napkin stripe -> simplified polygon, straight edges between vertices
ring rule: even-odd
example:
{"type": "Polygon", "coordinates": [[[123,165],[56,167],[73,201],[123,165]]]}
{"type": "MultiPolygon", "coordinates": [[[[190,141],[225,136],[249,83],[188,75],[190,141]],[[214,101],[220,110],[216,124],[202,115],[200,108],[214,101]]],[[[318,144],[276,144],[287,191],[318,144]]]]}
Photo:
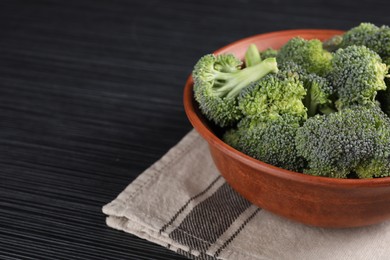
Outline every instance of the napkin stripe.
{"type": "Polygon", "coordinates": [[[184,250],[180,249],[179,249],[175,252],[182,255],[190,259],[197,260],[215,260],[218,259],[207,254],[202,252],[199,256],[195,256],[192,254],[184,250]]]}
{"type": "Polygon", "coordinates": [[[161,233],[165,231],[169,225],[170,226],[178,217],[188,206],[192,201],[203,195],[212,188],[217,181],[221,178],[221,175],[218,175],[203,191],[192,197],[180,208],[170,220],[170,221],[163,226],[160,230],[159,232],[161,233]]]}
{"type": "Polygon", "coordinates": [[[193,249],[205,252],[210,245],[216,241],[220,235],[224,233],[237,218],[242,213],[252,204],[239,195],[225,182],[216,192],[193,208],[178,227],[169,234],[169,237],[174,240],[193,249]]]}
{"type": "Polygon", "coordinates": [[[233,234],[230,238],[226,240],[222,246],[215,252],[214,257],[217,258],[220,254],[235,238],[244,228],[251,219],[253,219],[257,213],[262,209],[258,208],[242,223],[242,224],[233,234]]]}

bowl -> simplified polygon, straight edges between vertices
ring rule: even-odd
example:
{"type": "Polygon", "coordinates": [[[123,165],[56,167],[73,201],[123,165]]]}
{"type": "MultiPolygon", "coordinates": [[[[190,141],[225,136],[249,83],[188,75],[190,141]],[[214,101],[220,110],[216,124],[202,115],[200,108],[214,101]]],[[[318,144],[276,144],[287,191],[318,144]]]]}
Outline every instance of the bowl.
{"type": "MultiPolygon", "coordinates": [[[[221,174],[234,190],[252,203],[260,207],[283,217],[313,226],[343,228],[369,225],[382,222],[390,218],[390,177],[371,179],[340,179],[312,176],[279,168],[257,160],[238,151],[226,144],[219,138],[221,131],[205,118],[199,110],[198,105],[193,96],[193,81],[191,75],[186,82],[184,93],[184,106],[188,119],[196,130],[208,143],[211,155],[216,166],[221,174]]],[[[287,42],[290,38],[297,36],[307,39],[317,38],[323,40],[344,32],[337,30],[289,30],[262,34],[243,39],[228,45],[214,52],[215,54],[232,53],[238,57],[243,58],[248,45],[254,43],[261,50],[271,47],[277,49],[287,42]]]]}

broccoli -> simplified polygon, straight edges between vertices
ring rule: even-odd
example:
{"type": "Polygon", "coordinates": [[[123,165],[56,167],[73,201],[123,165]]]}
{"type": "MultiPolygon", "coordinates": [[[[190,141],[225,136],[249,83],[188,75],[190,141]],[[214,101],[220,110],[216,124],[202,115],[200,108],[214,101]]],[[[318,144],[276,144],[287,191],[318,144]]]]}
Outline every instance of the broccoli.
{"type": "Polygon", "coordinates": [[[283,71],[284,73],[291,74],[298,74],[298,76],[300,79],[309,73],[301,67],[303,66],[301,66],[296,63],[292,61],[287,61],[285,62],[278,62],[278,65],[279,71],[283,71]]]}
{"type": "Polygon", "coordinates": [[[261,59],[260,54],[258,50],[256,45],[254,44],[250,44],[245,54],[245,66],[248,67],[255,65],[261,62],[261,59]]]}
{"type": "MultiPolygon", "coordinates": [[[[240,139],[244,132],[244,128],[239,130],[235,128],[231,128],[227,130],[226,130],[222,137],[223,141],[228,144],[232,147],[238,150],[241,150],[239,145],[240,139]]],[[[244,120],[246,119],[241,119],[244,120]]]]}
{"type": "Polygon", "coordinates": [[[302,100],[306,93],[302,83],[299,79],[299,74],[293,70],[293,65],[290,70],[286,70],[280,71],[276,74],[269,74],[258,81],[254,82],[240,93],[238,100],[239,107],[245,117],[238,124],[236,129],[231,129],[225,132],[223,137],[224,141],[233,147],[252,157],[273,165],[286,169],[296,171],[303,169],[304,164],[304,160],[298,156],[295,147],[295,134],[301,123],[306,120],[307,115],[302,100]]]}
{"type": "Polygon", "coordinates": [[[319,76],[315,74],[307,74],[303,79],[304,86],[307,91],[307,95],[303,101],[308,110],[308,117],[315,116],[319,111],[323,114],[327,114],[335,112],[333,105],[332,96],[334,92],[334,89],[330,82],[325,78],[319,76]]]}
{"type": "Polygon", "coordinates": [[[272,119],[268,117],[268,120],[261,119],[245,118],[240,121],[237,129],[228,130],[223,137],[224,141],[233,147],[254,158],[281,168],[294,171],[301,171],[305,164],[303,158],[298,156],[295,144],[295,136],[299,126],[299,118],[289,115],[282,115],[272,119]]]}
{"type": "Polygon", "coordinates": [[[261,60],[263,59],[272,58],[276,58],[278,51],[274,49],[270,48],[268,48],[260,53],[255,44],[250,44],[245,54],[245,61],[246,67],[254,65],[260,63],[261,60]]]}
{"type": "Polygon", "coordinates": [[[390,56],[390,27],[386,26],[377,27],[376,25],[369,23],[361,23],[360,25],[351,29],[345,33],[342,37],[342,41],[340,45],[341,48],[345,48],[349,46],[355,45],[360,46],[365,46],[379,54],[382,58],[390,56]]]}
{"type": "Polygon", "coordinates": [[[313,73],[317,74],[321,76],[326,75],[331,68],[331,64],[332,54],[322,48],[322,42],[317,39],[310,40],[306,40],[299,37],[295,37],[286,43],[280,50],[277,55],[277,59],[278,63],[284,63],[288,61],[292,61],[296,63],[309,73],[313,73]]]}
{"type": "MultiPolygon", "coordinates": [[[[389,116],[390,116],[390,79],[387,75],[385,79],[385,80],[387,87],[388,88],[384,91],[379,91],[378,94],[378,99],[381,105],[382,110],[389,116]]],[[[383,59],[383,61],[386,65],[387,63],[388,68],[390,68],[390,56],[386,59],[387,58],[383,59]]]]}
{"type": "Polygon", "coordinates": [[[387,56],[382,58],[382,62],[385,63],[389,68],[390,66],[390,56],[387,56]]]}
{"type": "Polygon", "coordinates": [[[313,73],[308,73],[300,66],[293,62],[289,61],[282,64],[278,64],[280,71],[284,71],[288,73],[297,73],[300,81],[302,81],[304,87],[307,93],[303,101],[304,105],[308,109],[307,114],[309,117],[313,116],[319,112],[326,114],[336,111],[333,107],[333,97],[334,89],[330,82],[325,78],[319,76],[313,73]]]}
{"type": "Polygon", "coordinates": [[[281,71],[276,74],[269,74],[258,81],[254,82],[242,91],[238,97],[238,105],[243,115],[249,118],[274,118],[284,114],[289,114],[305,120],[307,116],[306,109],[302,102],[302,100],[306,93],[302,83],[299,79],[299,74],[292,72],[281,71]]]}
{"type": "Polygon", "coordinates": [[[254,44],[249,45],[242,62],[232,54],[208,55],[201,58],[195,66],[193,73],[195,98],[202,113],[224,131],[222,138],[227,144],[251,157],[281,168],[318,176],[340,178],[367,178],[390,177],[390,87],[390,78],[387,74],[390,66],[390,27],[386,26],[379,27],[368,23],[363,23],[343,34],[335,36],[323,43],[319,40],[308,40],[298,37],[291,39],[280,50],[268,49],[260,52],[254,44]]]}
{"type": "Polygon", "coordinates": [[[382,177],[389,177],[390,175],[390,157],[378,157],[367,161],[358,166],[356,170],[357,173],[359,178],[363,178],[382,177]]]}
{"type": "Polygon", "coordinates": [[[317,115],[308,119],[298,130],[296,136],[296,145],[298,154],[307,160],[308,164],[308,168],[304,170],[304,173],[321,176],[341,178],[345,178],[353,173],[360,177],[370,177],[383,176],[387,173],[385,172],[386,160],[390,154],[390,119],[377,107],[354,106],[328,115],[317,115]],[[381,162],[381,165],[377,165],[376,162],[381,162]]]}
{"type": "Polygon", "coordinates": [[[277,64],[275,58],[266,59],[256,65],[242,69],[241,70],[242,62],[231,54],[222,54],[217,56],[209,54],[203,57],[195,65],[193,73],[195,98],[199,104],[200,109],[207,118],[213,121],[218,125],[222,127],[228,126],[237,122],[242,116],[241,112],[238,108],[236,98],[242,89],[249,85],[251,82],[256,81],[263,77],[269,73],[278,71],[277,64]]]}
{"type": "Polygon", "coordinates": [[[276,58],[278,53],[278,51],[271,48],[267,48],[267,49],[261,52],[261,58],[264,59],[273,57],[276,58]]]}
{"type": "Polygon", "coordinates": [[[339,48],[340,48],[341,42],[342,44],[343,36],[341,35],[336,35],[323,42],[323,48],[328,51],[330,52],[334,52],[335,51],[339,48]]]}
{"type": "Polygon", "coordinates": [[[364,46],[350,46],[346,48],[337,50],[332,61],[332,70],[329,75],[329,78],[335,88],[336,95],[338,99],[335,106],[339,109],[353,105],[363,105],[371,103],[374,101],[378,91],[387,89],[384,80],[388,70],[387,65],[382,63],[381,59],[378,54],[364,46]]]}
{"type": "Polygon", "coordinates": [[[295,134],[301,123],[306,120],[307,115],[302,100],[306,93],[302,83],[299,79],[299,73],[293,70],[298,70],[298,66],[290,65],[289,69],[281,70],[275,74],[269,74],[258,81],[254,82],[242,91],[238,97],[238,103],[244,117],[238,124],[236,128],[227,130],[223,137],[224,141],[238,150],[252,157],[265,162],[288,170],[299,171],[303,169],[304,163],[304,159],[298,156],[295,147],[295,134]]]}
{"type": "Polygon", "coordinates": [[[378,92],[378,98],[377,98],[381,105],[382,110],[390,117],[390,78],[386,78],[385,80],[387,87],[388,88],[384,91],[382,91],[378,92]]]}

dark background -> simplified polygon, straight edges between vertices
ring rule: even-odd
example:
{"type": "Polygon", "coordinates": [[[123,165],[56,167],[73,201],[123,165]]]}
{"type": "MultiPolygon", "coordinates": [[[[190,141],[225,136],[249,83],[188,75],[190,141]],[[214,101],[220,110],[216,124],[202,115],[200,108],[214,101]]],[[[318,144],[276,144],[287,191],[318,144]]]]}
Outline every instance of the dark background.
{"type": "Polygon", "coordinates": [[[185,259],[168,250],[135,237],[106,227],[101,207],[112,200],[140,173],[159,158],[191,129],[182,107],[182,93],[185,80],[199,57],[240,38],[271,31],[298,28],[318,28],[347,29],[363,21],[390,25],[390,1],[290,1],[180,1],[130,1],[118,0],[96,1],[0,1],[0,259],[185,259]]]}

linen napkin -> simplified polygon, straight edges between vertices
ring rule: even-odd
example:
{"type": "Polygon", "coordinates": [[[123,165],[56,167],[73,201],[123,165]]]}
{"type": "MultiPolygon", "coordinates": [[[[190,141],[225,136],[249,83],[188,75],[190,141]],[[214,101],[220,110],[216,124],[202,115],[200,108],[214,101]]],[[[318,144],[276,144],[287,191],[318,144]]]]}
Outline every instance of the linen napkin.
{"type": "Polygon", "coordinates": [[[361,228],[341,229],[327,229],[311,227],[285,219],[252,205],[233,190],[229,186],[219,174],[212,161],[207,144],[193,129],[179,143],[135,180],[114,200],[103,207],[103,211],[107,216],[107,226],[130,233],[168,248],[191,259],[339,259],[390,259],[390,222],[361,228]]]}

